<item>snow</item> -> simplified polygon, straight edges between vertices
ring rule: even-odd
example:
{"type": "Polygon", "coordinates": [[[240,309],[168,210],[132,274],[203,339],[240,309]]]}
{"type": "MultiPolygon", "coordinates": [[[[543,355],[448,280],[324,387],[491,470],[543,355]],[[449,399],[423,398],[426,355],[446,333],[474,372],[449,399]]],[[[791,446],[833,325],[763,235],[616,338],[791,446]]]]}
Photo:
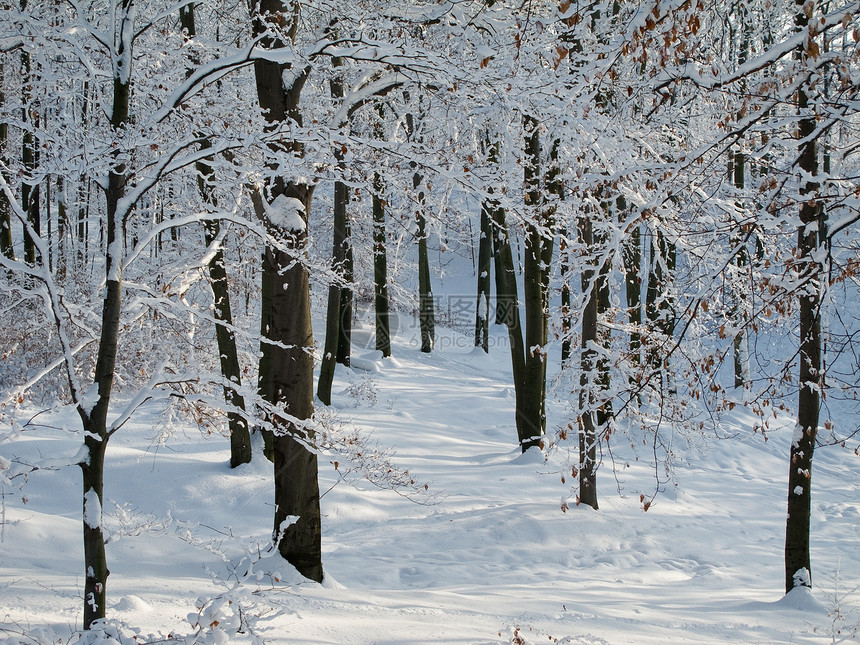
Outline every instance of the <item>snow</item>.
{"type": "Polygon", "coordinates": [[[97,529],[101,526],[102,508],[98,495],[94,489],[90,488],[84,495],[84,503],[83,520],[86,525],[93,529],[97,529]]]}
{"type": "Polygon", "coordinates": [[[79,404],[83,412],[87,415],[91,415],[92,411],[99,400],[99,384],[94,382],[80,400],[79,404]]]}
{"type": "Polygon", "coordinates": [[[301,200],[292,197],[288,197],[282,194],[277,196],[270,205],[266,206],[266,216],[270,223],[277,228],[284,231],[301,232],[306,229],[306,224],[302,216],[305,210],[304,205],[301,200]]]}
{"type": "MultiPolygon", "coordinates": [[[[257,453],[252,463],[230,470],[227,438],[198,432],[190,421],[162,445],[152,439],[161,410],[147,403],[112,437],[107,456],[103,524],[113,537],[108,545],[108,624],[100,637],[117,643],[116,630],[149,642],[174,634],[202,642],[253,642],[247,628],[237,633],[240,621],[250,621],[255,635],[269,643],[408,644],[455,643],[478,645],[552,642],[607,644],[830,643],[835,629],[856,626],[860,564],[857,551],[860,475],[852,451],[829,446],[816,451],[812,538],[813,588],[799,587],[784,597],[785,478],[793,421],[780,417],[765,440],[750,431],[756,418],[739,405],[722,419],[722,440],[707,436],[673,445],[679,457],[672,479],[645,513],[638,492],[653,493],[655,465],[617,445],[618,480],[604,463],[599,474],[600,511],[575,505],[571,492],[565,448],[545,458],[537,449],[521,455],[514,444],[513,397],[503,326],[492,326],[491,354],[465,349],[457,332],[439,328],[438,351],[423,355],[414,343],[419,325],[403,323],[393,339],[394,361],[368,352],[359,371],[337,367],[332,408],[338,423],[357,425],[381,445],[396,447],[395,462],[428,487],[427,495],[409,498],[357,478],[344,457],[335,471],[332,456],[320,456],[325,580],[321,586],[304,580],[272,550],[272,466],[257,453]],[[849,594],[842,598],[843,619],[830,614],[837,580],[849,594]]],[[[23,630],[38,642],[69,642],[82,619],[83,551],[80,538],[80,469],[71,467],[32,472],[23,487],[27,502],[6,492],[4,538],[0,554],[0,643],[19,643],[23,630]]],[[[4,453],[26,462],[42,455],[75,454],[79,439],[60,428],[74,425],[73,409],[43,415],[43,425],[4,444],[4,453]]],[[[85,520],[92,525],[100,513],[94,491],[87,492],[85,520]]],[[[561,403],[550,400],[550,419],[559,420],[561,403]]]]}

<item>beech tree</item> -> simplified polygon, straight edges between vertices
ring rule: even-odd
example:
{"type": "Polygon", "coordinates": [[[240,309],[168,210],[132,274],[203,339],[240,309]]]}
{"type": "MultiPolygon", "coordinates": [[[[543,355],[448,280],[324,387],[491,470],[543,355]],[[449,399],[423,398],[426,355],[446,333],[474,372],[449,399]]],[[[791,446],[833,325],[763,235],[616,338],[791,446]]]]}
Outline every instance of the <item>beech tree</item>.
{"type": "MultiPolygon", "coordinates": [[[[274,530],[280,553],[303,575],[318,582],[322,580],[321,533],[317,456],[308,446],[313,440],[313,430],[304,424],[313,414],[313,349],[308,271],[302,261],[307,238],[307,222],[310,211],[313,186],[306,182],[278,174],[275,165],[266,186],[256,195],[257,207],[273,237],[284,241],[285,249],[267,245],[263,262],[265,309],[262,314],[265,326],[264,334],[270,381],[263,390],[268,402],[280,410],[272,419],[275,429],[273,444],[275,472],[275,507],[274,530]]],[[[254,65],[258,99],[268,121],[276,126],[286,123],[302,126],[300,103],[302,90],[312,67],[259,59],[254,65]]],[[[299,4],[272,0],[255,6],[253,17],[254,34],[266,49],[285,49],[288,43],[294,43],[299,25],[299,4]]],[[[300,156],[302,149],[299,142],[271,144],[300,156]]]]}

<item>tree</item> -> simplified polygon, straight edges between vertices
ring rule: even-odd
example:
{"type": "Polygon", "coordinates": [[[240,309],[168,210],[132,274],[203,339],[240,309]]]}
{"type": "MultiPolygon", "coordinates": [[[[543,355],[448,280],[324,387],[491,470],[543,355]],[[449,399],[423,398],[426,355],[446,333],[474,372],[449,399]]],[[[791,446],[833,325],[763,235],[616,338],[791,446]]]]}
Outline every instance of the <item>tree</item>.
{"type": "Polygon", "coordinates": [[[374,289],[375,323],[375,342],[376,350],[381,352],[383,357],[391,357],[391,339],[389,285],[387,253],[386,204],[384,182],[382,175],[378,172],[374,172],[372,186],[373,243],[374,289]]]}
{"type": "MultiPolygon", "coordinates": [[[[351,268],[351,243],[348,211],[349,197],[348,187],[340,177],[333,184],[333,238],[331,268],[335,275],[329,288],[326,318],[326,332],[317,390],[317,395],[323,404],[331,406],[331,390],[337,361],[349,366],[352,308],[352,297],[349,285],[352,281],[351,268]]],[[[344,80],[342,74],[335,74],[329,82],[330,94],[335,101],[342,101],[344,97],[344,80]]],[[[342,173],[345,169],[343,150],[336,147],[334,151],[338,170],[342,173]]],[[[338,56],[332,59],[332,66],[339,72],[344,63],[338,56]]]]}
{"type": "MultiPolygon", "coordinates": [[[[812,587],[809,547],[811,514],[811,478],[814,452],[819,423],[819,397],[824,385],[821,358],[822,265],[816,256],[820,245],[818,235],[823,209],[817,198],[820,185],[816,178],[819,173],[817,123],[810,103],[809,88],[804,84],[797,88],[795,97],[798,114],[798,151],[797,164],[802,176],[799,193],[801,199],[797,243],[798,256],[799,342],[799,385],[797,409],[797,428],[790,447],[785,550],[785,593],[799,586],[812,587]]],[[[798,60],[813,55],[815,31],[810,30],[810,23],[814,24],[814,4],[796,0],[795,26],[798,33],[807,36],[797,53],[798,60]]]]}
{"type": "MultiPolygon", "coordinates": [[[[11,207],[5,194],[0,194],[0,253],[14,261],[14,251],[11,224],[11,207]]],[[[8,124],[5,119],[0,124],[0,160],[6,169],[9,165],[5,155],[8,144],[8,124]]],[[[0,63],[0,108],[5,109],[6,100],[2,85],[4,81],[6,66],[0,63]]],[[[11,179],[4,169],[4,183],[9,184],[11,179]]]]}
{"type": "MultiPolygon", "coordinates": [[[[431,352],[435,343],[435,313],[431,282],[427,239],[428,235],[425,211],[425,194],[422,186],[424,178],[421,172],[417,172],[417,162],[411,162],[410,166],[414,171],[412,179],[412,187],[416,192],[415,198],[416,206],[416,216],[418,247],[419,316],[419,321],[421,340],[421,351],[425,353],[431,352]]],[[[415,137],[414,115],[410,112],[406,116],[406,125],[408,141],[413,141],[415,137]]]]}
{"type": "MultiPolygon", "coordinates": [[[[230,303],[230,298],[220,221],[216,219],[204,221],[204,243],[212,250],[208,268],[214,300],[214,315],[217,321],[216,336],[220,367],[224,382],[223,390],[227,411],[231,450],[231,468],[250,462],[252,457],[249,427],[247,423],[244,398],[237,389],[241,386],[241,377],[230,303]]],[[[213,194],[214,171],[209,162],[201,160],[194,164],[198,174],[198,185],[203,202],[213,208],[217,206],[213,194]]],[[[189,41],[196,36],[194,2],[180,8],[180,21],[189,41]]],[[[211,148],[211,141],[201,135],[202,142],[201,147],[205,149],[211,148]]]]}
{"type": "MultiPolygon", "coordinates": [[[[273,445],[275,472],[275,503],[274,532],[281,555],[303,575],[318,582],[323,579],[317,455],[311,448],[314,433],[307,423],[313,415],[313,342],[308,271],[303,262],[313,187],[306,182],[279,175],[273,166],[271,177],[263,193],[256,193],[256,206],[275,239],[283,240],[284,246],[267,245],[263,263],[264,287],[262,316],[270,381],[261,393],[277,410],[272,419],[275,430],[273,445]]],[[[254,66],[259,104],[273,129],[286,124],[302,125],[302,117],[299,105],[302,90],[311,70],[309,64],[297,69],[293,64],[267,60],[256,60],[254,66]]],[[[267,50],[282,50],[295,43],[299,22],[299,3],[266,0],[255,7],[252,14],[254,35],[267,50]]],[[[271,144],[276,148],[301,156],[301,144],[288,141],[285,146],[271,144]]]]}

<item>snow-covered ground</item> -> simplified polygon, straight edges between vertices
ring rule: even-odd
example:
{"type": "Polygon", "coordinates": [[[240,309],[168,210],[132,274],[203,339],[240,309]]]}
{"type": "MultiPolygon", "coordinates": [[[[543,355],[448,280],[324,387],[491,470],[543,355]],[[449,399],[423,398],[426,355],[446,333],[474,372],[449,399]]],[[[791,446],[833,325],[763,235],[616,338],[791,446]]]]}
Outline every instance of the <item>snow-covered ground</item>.
{"type": "MultiPolygon", "coordinates": [[[[144,640],[193,635],[200,614],[200,641],[247,640],[297,644],[562,643],[592,644],[741,643],[832,643],[851,636],[860,618],[860,464],[851,449],[828,448],[818,451],[814,479],[812,555],[815,591],[781,597],[789,424],[773,427],[767,442],[750,430],[753,420],[739,407],[723,421],[722,432],[735,438],[702,440],[692,450],[678,440],[675,485],[644,512],[637,491],[652,491],[654,467],[643,458],[617,475],[622,489],[607,466],[599,473],[600,511],[574,506],[561,512],[571,484],[561,482],[566,456],[556,451],[546,463],[539,453],[522,455],[516,450],[509,359],[506,347],[494,347],[489,357],[471,350],[467,338],[442,329],[437,353],[421,355],[412,325],[401,325],[394,344],[395,359],[382,360],[368,354],[353,371],[338,367],[334,390],[335,423],[354,423],[380,445],[396,447],[396,464],[409,469],[419,494],[410,497],[373,486],[327,456],[320,459],[326,582],[322,586],[301,581],[288,565],[265,552],[272,521],[271,465],[257,455],[253,463],[231,471],[226,438],[202,432],[189,420],[162,442],[159,410],[146,409],[114,437],[108,450],[105,522],[113,534],[108,546],[110,619],[123,623],[122,634],[144,640]],[[240,619],[243,633],[231,634],[240,619]]],[[[40,416],[18,441],[2,446],[2,455],[58,468],[33,471],[22,489],[4,489],[0,557],[0,639],[9,642],[68,642],[82,619],[81,473],[67,464],[78,450],[79,437],[64,429],[61,413],[40,416]]]]}

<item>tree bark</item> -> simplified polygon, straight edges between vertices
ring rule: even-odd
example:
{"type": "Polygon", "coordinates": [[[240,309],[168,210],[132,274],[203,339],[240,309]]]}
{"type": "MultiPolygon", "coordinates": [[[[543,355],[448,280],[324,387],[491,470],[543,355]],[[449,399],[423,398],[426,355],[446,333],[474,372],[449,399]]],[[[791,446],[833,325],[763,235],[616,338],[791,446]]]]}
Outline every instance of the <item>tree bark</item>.
{"type": "MultiPolygon", "coordinates": [[[[801,195],[807,197],[800,207],[800,226],[798,230],[798,261],[801,271],[802,284],[799,294],[799,324],[800,328],[798,413],[795,434],[790,450],[785,548],[785,587],[786,593],[799,586],[812,587],[810,552],[811,480],[814,451],[819,421],[820,391],[823,384],[821,365],[821,349],[822,345],[820,321],[821,294],[820,285],[822,268],[816,257],[819,247],[818,233],[822,211],[816,200],[819,184],[807,178],[801,188],[801,195]]],[[[816,140],[810,138],[816,128],[816,119],[810,113],[809,98],[804,87],[797,92],[796,101],[798,111],[801,115],[797,137],[801,141],[799,163],[803,176],[811,178],[818,176],[818,148],[816,140]]],[[[798,11],[794,22],[798,31],[806,31],[809,21],[803,10],[803,2],[796,0],[798,11]]]]}
{"type": "MultiPolygon", "coordinates": [[[[642,321],[641,298],[641,238],[640,225],[637,223],[626,237],[621,249],[625,280],[625,292],[628,322],[631,328],[629,343],[630,360],[635,365],[640,364],[641,336],[640,330],[642,321]]],[[[617,199],[618,214],[620,222],[626,216],[627,204],[624,197],[620,195],[617,199]]]]}
{"type": "Polygon", "coordinates": [[[352,285],[354,281],[354,266],[351,224],[347,210],[349,199],[348,187],[343,182],[336,182],[336,188],[341,189],[336,193],[343,204],[344,251],[343,276],[345,286],[341,288],[339,321],[340,325],[337,348],[337,362],[347,367],[350,367],[352,321],[353,313],[353,294],[352,285]]]}
{"type": "MultiPolygon", "coordinates": [[[[27,222],[35,235],[41,235],[40,184],[34,180],[35,171],[38,164],[38,145],[34,131],[38,124],[38,113],[32,97],[29,84],[30,80],[31,65],[29,52],[22,52],[21,57],[25,84],[23,90],[22,101],[24,108],[24,123],[29,125],[24,128],[22,139],[22,163],[25,173],[21,183],[22,206],[27,213],[27,222]]],[[[29,230],[24,229],[24,260],[33,266],[38,261],[35,241],[29,230]]]]}
{"type": "Polygon", "coordinates": [[[252,455],[249,429],[245,415],[245,400],[238,390],[241,385],[241,375],[235,337],[232,327],[232,315],[230,301],[228,280],[222,243],[219,241],[220,223],[216,220],[204,221],[205,239],[207,246],[218,244],[217,249],[208,263],[208,268],[215,306],[214,313],[216,320],[216,338],[220,361],[221,374],[225,382],[223,389],[225,401],[228,407],[227,415],[230,438],[231,455],[230,464],[233,468],[251,461],[252,455]]]}
{"type": "Polygon", "coordinates": [[[374,292],[375,298],[375,337],[376,349],[382,352],[383,357],[391,357],[390,328],[390,307],[388,289],[387,254],[386,247],[387,237],[385,221],[385,203],[383,199],[383,186],[382,179],[379,173],[374,173],[373,186],[374,191],[372,199],[373,221],[374,292]]]}
{"type": "MultiPolygon", "coordinates": [[[[582,315],[581,366],[580,388],[579,461],[580,502],[598,509],[596,480],[597,462],[597,434],[596,411],[597,398],[595,391],[597,384],[594,376],[597,372],[598,312],[599,287],[596,277],[598,272],[593,265],[588,265],[582,275],[582,289],[587,295],[582,315]]],[[[585,249],[593,249],[594,243],[592,221],[587,215],[580,218],[579,227],[580,238],[585,249]]]]}
{"type": "MultiPolygon", "coordinates": [[[[318,382],[317,396],[324,405],[331,405],[331,392],[337,359],[338,347],[341,337],[341,330],[344,322],[341,318],[342,285],[337,282],[343,279],[341,275],[337,275],[329,287],[327,306],[325,341],[318,382]]],[[[347,186],[340,181],[336,181],[334,187],[334,226],[331,269],[335,274],[342,274],[346,253],[346,203],[348,199],[347,186]]]]}
{"type": "MultiPolygon", "coordinates": [[[[303,575],[318,582],[322,580],[321,545],[321,521],[319,497],[317,455],[310,448],[313,442],[313,433],[299,422],[311,419],[313,412],[313,350],[308,271],[294,256],[304,250],[307,234],[298,234],[289,242],[290,252],[267,248],[263,268],[268,277],[268,300],[271,304],[271,314],[267,338],[270,342],[272,403],[289,416],[274,415],[273,423],[277,429],[273,442],[275,481],[275,505],[274,532],[281,555],[303,575]],[[290,518],[299,518],[290,524],[290,518]]],[[[309,207],[311,192],[307,186],[288,184],[280,194],[298,199],[309,207]]]]}
{"type": "Polygon", "coordinates": [[[524,416],[524,405],[525,353],[519,307],[515,269],[504,209],[496,204],[491,210],[493,221],[493,245],[497,253],[497,281],[496,304],[497,315],[507,327],[512,365],[512,371],[515,394],[515,420],[518,438],[520,445],[533,434],[532,421],[524,416]]]}
{"type": "Polygon", "coordinates": [[[524,170],[524,179],[526,187],[526,205],[531,212],[531,220],[526,225],[526,236],[524,269],[525,338],[525,368],[523,382],[522,417],[529,422],[526,436],[519,436],[523,451],[540,444],[545,431],[546,421],[545,401],[546,387],[546,367],[548,274],[552,252],[552,240],[544,229],[551,228],[545,220],[541,192],[539,123],[531,117],[526,117],[523,122],[526,132],[524,170]]]}
{"type": "MultiPolygon", "coordinates": [[[[747,341],[741,314],[741,305],[739,296],[735,294],[734,299],[732,316],[740,328],[733,341],[734,388],[744,387],[749,382],[749,371],[747,341]]],[[[733,180],[735,188],[739,190],[745,189],[745,173],[746,157],[742,152],[738,151],[733,154],[733,180]]],[[[745,246],[740,246],[735,257],[735,265],[741,270],[749,264],[749,254],[745,246]]],[[[731,242],[733,246],[743,245],[743,241],[740,235],[734,235],[731,242]]]]}
{"type": "Polygon", "coordinates": [[[645,312],[653,337],[647,350],[649,367],[664,374],[663,383],[669,382],[667,370],[668,366],[664,364],[663,349],[674,333],[674,324],[672,299],[668,289],[675,266],[675,245],[667,241],[662,231],[658,229],[652,233],[651,258],[646,295],[645,312]]]}
{"type": "Polygon", "coordinates": [[[492,206],[485,201],[481,207],[480,232],[478,260],[477,295],[475,333],[474,340],[475,347],[481,347],[485,353],[489,353],[489,310],[491,282],[490,277],[492,258],[492,234],[491,217],[489,210],[492,206]]]}
{"type": "MultiPolygon", "coordinates": [[[[267,215],[266,222],[272,234],[281,237],[287,249],[267,246],[263,263],[265,309],[261,317],[261,325],[266,327],[265,338],[269,343],[266,360],[270,374],[263,383],[270,405],[284,413],[274,415],[272,421],[277,430],[273,439],[275,490],[274,534],[281,555],[303,575],[318,582],[322,580],[321,533],[317,456],[312,450],[313,432],[303,423],[313,415],[313,344],[308,271],[301,261],[306,251],[307,229],[312,193],[311,186],[275,175],[271,181],[264,213],[301,203],[303,207],[300,213],[305,225],[301,230],[282,230],[267,215]]],[[[265,60],[256,60],[254,66],[258,99],[268,121],[274,126],[289,119],[301,127],[300,97],[311,68],[292,69],[287,65],[265,60]]],[[[299,3],[276,0],[261,0],[253,12],[254,36],[261,36],[261,46],[273,49],[286,47],[286,40],[294,42],[299,22],[299,3]],[[266,35],[270,27],[282,37],[266,35]]],[[[275,151],[288,151],[300,156],[303,148],[296,142],[289,142],[282,147],[274,143],[275,151]]]]}
{"type": "MultiPolygon", "coordinates": [[[[417,170],[413,174],[413,189],[415,193],[417,208],[416,215],[418,250],[419,313],[419,321],[421,341],[421,351],[425,353],[431,352],[435,343],[435,311],[430,274],[425,211],[425,195],[421,187],[424,178],[417,170]]],[[[415,132],[414,117],[410,112],[406,117],[408,139],[412,140],[415,132]]],[[[411,161],[410,166],[415,170],[418,164],[411,161]]]]}
{"type": "MultiPolygon", "coordinates": [[[[343,319],[346,287],[334,281],[329,288],[327,307],[325,342],[316,396],[326,405],[331,405],[331,391],[339,349],[344,335],[344,327],[349,327],[351,321],[343,319]]],[[[334,226],[332,260],[332,269],[337,275],[336,280],[345,281],[344,269],[347,255],[347,213],[346,206],[349,199],[347,187],[343,182],[336,181],[334,188],[334,226]]],[[[347,343],[345,365],[349,366],[349,351],[347,343]]]]}
{"type": "MultiPolygon", "coordinates": [[[[273,349],[271,344],[268,340],[272,314],[271,291],[271,276],[267,271],[263,270],[260,277],[260,299],[261,303],[260,324],[260,340],[257,389],[259,396],[265,401],[270,402],[274,401],[272,353],[273,349]]],[[[274,462],[274,432],[268,427],[260,426],[258,429],[263,439],[263,454],[270,461],[274,462]]],[[[265,420],[269,420],[269,415],[263,411],[262,415],[265,420]]],[[[266,256],[264,251],[261,262],[265,263],[266,256]]]]}
{"type": "MultiPolygon", "coordinates": [[[[333,239],[331,268],[336,277],[329,286],[326,320],[326,332],[317,390],[317,396],[324,405],[331,405],[331,392],[336,364],[338,360],[338,350],[343,337],[343,326],[351,324],[342,319],[342,300],[344,296],[343,277],[347,246],[347,208],[349,200],[348,187],[340,180],[335,180],[333,192],[333,239]]],[[[344,93],[342,76],[337,75],[330,82],[330,92],[333,99],[342,100],[344,93]]],[[[345,170],[342,150],[336,148],[334,153],[339,171],[345,170]]],[[[339,67],[342,63],[338,57],[332,60],[333,67],[339,67]]],[[[348,367],[348,350],[345,363],[348,367]]]]}
{"type": "MultiPolygon", "coordinates": [[[[235,337],[232,328],[232,316],[223,245],[220,239],[220,221],[207,219],[204,223],[204,239],[207,246],[217,245],[208,264],[208,268],[214,301],[214,316],[216,320],[216,336],[221,374],[224,381],[223,392],[228,409],[227,414],[231,453],[230,463],[232,468],[251,461],[252,455],[249,429],[245,415],[245,400],[238,390],[241,385],[241,376],[235,337]]],[[[198,175],[198,188],[204,202],[216,207],[216,202],[212,190],[214,171],[208,162],[200,161],[195,164],[198,175]]],[[[180,8],[180,21],[186,32],[186,38],[193,38],[196,34],[194,2],[180,8]]],[[[211,142],[205,138],[200,147],[204,149],[211,149],[211,142]]]]}
{"type": "MultiPolygon", "coordinates": [[[[419,320],[421,340],[421,351],[425,353],[431,352],[435,344],[435,313],[430,274],[426,224],[424,212],[424,192],[419,190],[418,195],[417,230],[418,242],[419,311],[419,320]]],[[[413,188],[419,188],[421,177],[417,172],[413,178],[413,188]]]]}
{"type": "Polygon", "coordinates": [[[573,325],[571,311],[572,304],[570,282],[570,253],[567,238],[567,230],[563,228],[560,232],[560,256],[561,290],[561,331],[562,335],[561,354],[561,362],[562,368],[567,368],[570,364],[570,360],[572,356],[572,333],[573,325]]]}
{"type": "MultiPolygon", "coordinates": [[[[0,190],[0,253],[9,259],[15,260],[11,225],[11,206],[5,193],[0,190]]],[[[8,135],[8,124],[5,120],[0,123],[0,151],[5,152],[7,147],[8,135]]],[[[5,70],[4,65],[0,61],[0,110],[5,110],[5,96],[3,92],[3,82],[5,78],[5,70]]],[[[4,171],[2,175],[8,186],[11,177],[8,173],[4,171]]],[[[3,155],[0,159],[3,163],[3,165],[8,167],[7,159],[3,155]]]]}
{"type": "MultiPolygon", "coordinates": [[[[107,421],[117,356],[121,308],[122,268],[119,254],[124,247],[124,220],[126,213],[118,207],[125,194],[127,179],[124,165],[118,162],[109,173],[106,195],[106,277],[100,334],[93,388],[98,395],[93,405],[87,397],[77,403],[77,411],[82,420],[87,454],[81,464],[83,483],[83,533],[85,574],[83,627],[89,631],[95,621],[105,618],[107,580],[109,573],[107,566],[102,518],[105,450],[110,436],[107,421]]],[[[132,61],[131,52],[124,52],[125,42],[120,40],[117,53],[117,73],[113,80],[113,105],[111,125],[115,131],[125,127],[129,119],[130,71],[121,69],[123,61],[132,61]]],[[[121,23],[131,22],[129,12],[132,0],[123,0],[121,23]]],[[[122,29],[131,29],[131,24],[123,24],[122,29]]]]}

